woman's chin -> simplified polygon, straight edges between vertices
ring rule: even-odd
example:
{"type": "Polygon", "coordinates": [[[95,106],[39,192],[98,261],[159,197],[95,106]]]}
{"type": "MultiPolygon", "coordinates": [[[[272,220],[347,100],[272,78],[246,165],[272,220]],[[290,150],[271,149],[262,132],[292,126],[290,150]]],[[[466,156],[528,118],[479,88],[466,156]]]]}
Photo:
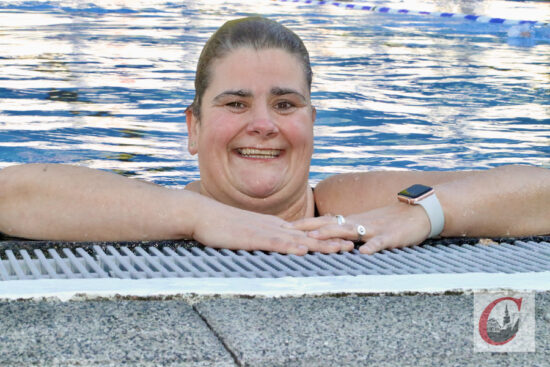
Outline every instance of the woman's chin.
{"type": "Polygon", "coordinates": [[[275,194],[278,190],[279,185],[275,183],[271,182],[261,182],[258,181],[250,183],[246,183],[242,185],[239,191],[249,197],[256,199],[266,199],[270,197],[275,194]]]}

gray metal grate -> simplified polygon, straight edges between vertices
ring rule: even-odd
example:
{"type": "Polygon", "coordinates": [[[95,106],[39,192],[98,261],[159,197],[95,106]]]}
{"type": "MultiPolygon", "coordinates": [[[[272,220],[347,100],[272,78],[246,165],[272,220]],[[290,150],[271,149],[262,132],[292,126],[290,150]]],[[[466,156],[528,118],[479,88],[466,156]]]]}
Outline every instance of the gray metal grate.
{"type": "Polygon", "coordinates": [[[275,253],[217,250],[209,248],[161,247],[150,246],[134,247],[108,245],[103,248],[97,245],[86,250],[82,248],[16,249],[6,249],[0,259],[0,280],[6,281],[24,279],[69,278],[129,278],[133,279],[173,277],[226,277],[271,278],[290,276],[304,277],[346,275],[444,273],[464,273],[471,272],[506,273],[550,271],[550,242],[517,241],[510,243],[504,242],[487,245],[478,244],[443,244],[439,243],[384,251],[373,255],[362,255],[357,251],[327,255],[318,253],[310,253],[305,256],[283,255],[275,253]]]}

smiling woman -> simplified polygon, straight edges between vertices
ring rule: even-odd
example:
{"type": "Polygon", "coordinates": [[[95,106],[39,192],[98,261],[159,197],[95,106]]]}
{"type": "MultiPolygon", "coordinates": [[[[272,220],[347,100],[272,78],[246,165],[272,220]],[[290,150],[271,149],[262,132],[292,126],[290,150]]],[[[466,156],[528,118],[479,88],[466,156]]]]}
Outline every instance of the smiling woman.
{"type": "Polygon", "coordinates": [[[268,49],[260,50],[240,47],[211,65],[212,81],[201,98],[203,102],[200,111],[200,120],[189,110],[187,114],[190,148],[192,154],[198,153],[201,170],[200,193],[240,208],[255,208],[261,212],[278,215],[287,220],[298,219],[307,214],[313,215],[313,202],[310,190],[306,190],[313,145],[313,125],[315,113],[311,105],[309,89],[301,68],[295,68],[299,61],[295,56],[281,49],[268,49]]]}
{"type": "Polygon", "coordinates": [[[201,54],[196,75],[196,95],[193,103],[186,112],[190,152],[199,156],[200,179],[188,185],[186,190],[171,189],[100,171],[75,166],[32,164],[8,167],[0,171],[0,232],[20,237],[63,240],[138,240],[191,238],[213,247],[234,249],[278,251],[283,253],[304,254],[308,251],[334,252],[352,250],[354,241],[364,242],[360,250],[365,253],[420,243],[429,236],[518,236],[550,233],[550,171],[532,166],[506,166],[484,171],[440,172],[403,171],[397,172],[361,172],[330,177],[319,183],[313,192],[307,181],[313,148],[313,129],[316,113],[310,99],[311,73],[308,54],[299,37],[278,23],[259,16],[228,22],[210,38],[201,54]],[[406,187],[423,184],[418,194],[406,187]],[[397,192],[408,200],[397,200],[397,192]]]}

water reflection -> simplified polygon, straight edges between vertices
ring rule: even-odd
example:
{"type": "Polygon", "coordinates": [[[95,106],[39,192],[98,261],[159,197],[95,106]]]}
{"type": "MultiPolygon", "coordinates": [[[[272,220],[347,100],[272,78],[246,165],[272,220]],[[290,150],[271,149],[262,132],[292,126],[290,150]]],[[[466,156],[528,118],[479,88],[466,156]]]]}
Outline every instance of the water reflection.
{"type": "MultiPolygon", "coordinates": [[[[330,6],[316,7],[269,1],[250,4],[237,1],[222,2],[209,0],[174,3],[153,0],[73,2],[0,2],[0,168],[18,162],[69,162],[112,171],[164,184],[180,186],[199,177],[196,159],[188,153],[183,111],[193,98],[194,67],[204,41],[223,21],[258,12],[278,19],[301,35],[310,49],[314,72],[313,100],[318,110],[315,151],[312,164],[312,183],[332,173],[379,169],[446,169],[479,168],[508,163],[527,163],[550,166],[550,120],[549,93],[550,39],[538,28],[532,37],[515,37],[507,26],[470,23],[421,17],[355,12],[330,6]]],[[[421,2],[395,0],[392,4],[405,8],[481,14],[511,18],[513,14],[530,19],[550,15],[550,5],[539,4],[532,14],[526,14],[534,3],[516,4],[498,1],[421,2]]]]}

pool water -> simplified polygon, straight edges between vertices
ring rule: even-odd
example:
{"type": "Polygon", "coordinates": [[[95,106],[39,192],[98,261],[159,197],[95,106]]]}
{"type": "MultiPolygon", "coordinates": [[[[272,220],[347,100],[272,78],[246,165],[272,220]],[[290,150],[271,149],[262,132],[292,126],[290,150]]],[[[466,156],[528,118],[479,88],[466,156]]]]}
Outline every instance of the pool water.
{"type": "MultiPolygon", "coordinates": [[[[312,184],[334,173],[368,170],[412,169],[427,170],[481,169],[515,162],[550,167],[550,26],[542,24],[518,33],[512,26],[424,16],[381,14],[326,5],[312,5],[266,0],[251,2],[131,0],[55,1],[0,1],[0,168],[18,163],[41,162],[69,163],[104,169],[166,185],[181,186],[199,177],[196,158],[188,153],[184,111],[193,98],[194,69],[203,44],[217,27],[229,19],[259,13],[282,22],[301,36],[310,51],[314,71],[313,98],[317,110],[316,141],[310,179],[312,184]]],[[[445,11],[549,22],[550,2],[491,1],[423,2],[394,0],[369,3],[416,10],[445,11]]]]}

